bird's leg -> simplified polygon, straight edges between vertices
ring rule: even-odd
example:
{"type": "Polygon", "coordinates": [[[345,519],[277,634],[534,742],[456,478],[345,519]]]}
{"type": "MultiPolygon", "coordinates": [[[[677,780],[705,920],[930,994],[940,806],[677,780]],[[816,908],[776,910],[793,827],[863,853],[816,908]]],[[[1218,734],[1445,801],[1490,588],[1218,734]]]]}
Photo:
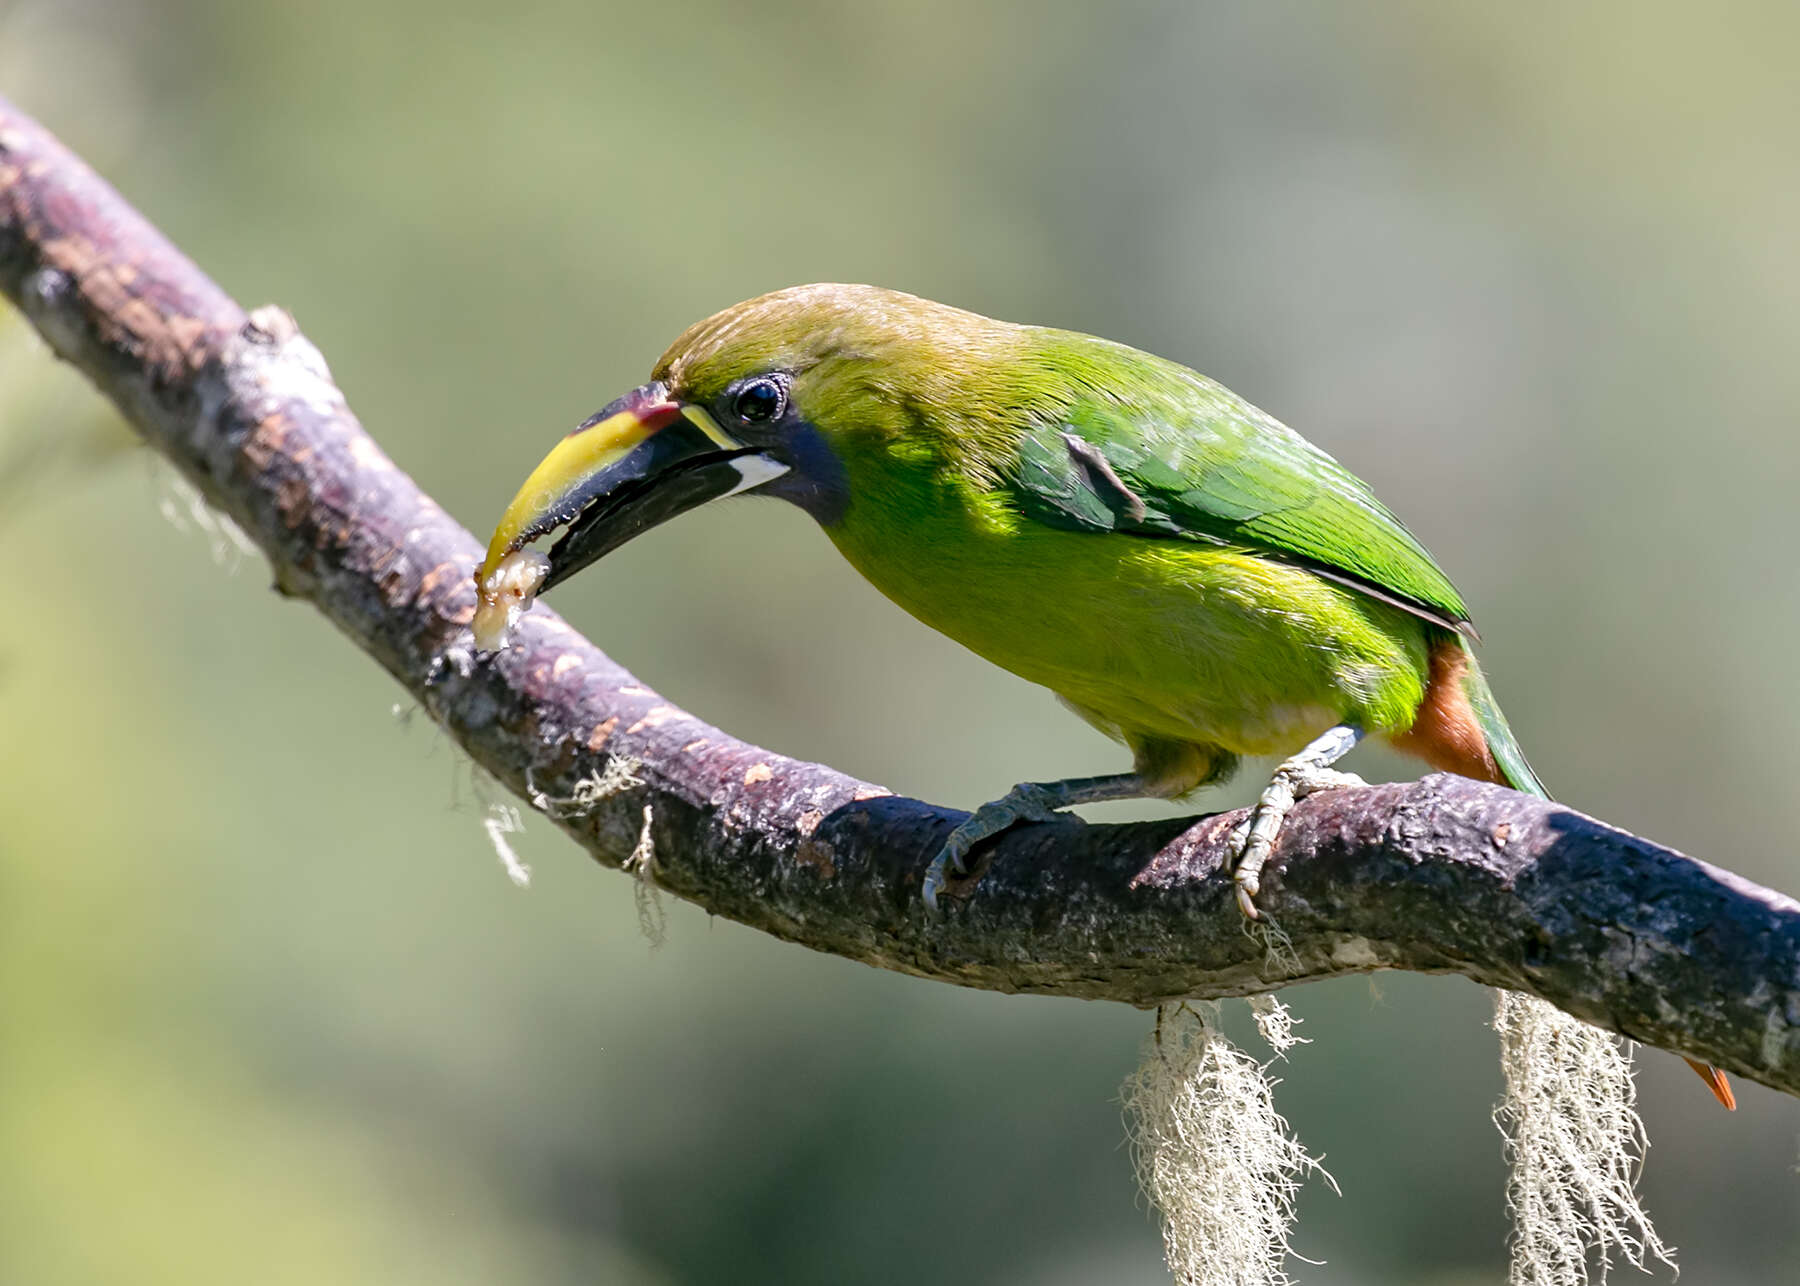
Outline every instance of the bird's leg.
{"type": "Polygon", "coordinates": [[[1330,768],[1362,739],[1362,730],[1345,724],[1327,731],[1278,767],[1247,819],[1232,832],[1239,849],[1233,868],[1238,905],[1246,919],[1260,919],[1253,900],[1260,887],[1260,877],[1285,818],[1299,799],[1320,790],[1367,785],[1359,776],[1330,768]]]}
{"type": "Polygon", "coordinates": [[[939,895],[950,874],[966,874],[966,858],[974,846],[1024,821],[1056,821],[1060,810],[1082,804],[1140,798],[1156,793],[1153,784],[1135,772],[1037,783],[1019,783],[1002,798],[983,805],[953,831],[928,868],[923,879],[921,894],[928,911],[937,912],[939,895]]]}

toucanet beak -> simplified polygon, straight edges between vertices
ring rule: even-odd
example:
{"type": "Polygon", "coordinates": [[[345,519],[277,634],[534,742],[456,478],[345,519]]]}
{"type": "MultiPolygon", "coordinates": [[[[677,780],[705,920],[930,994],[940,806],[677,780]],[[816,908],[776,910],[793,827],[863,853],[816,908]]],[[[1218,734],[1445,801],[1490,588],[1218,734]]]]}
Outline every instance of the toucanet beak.
{"type": "Polygon", "coordinates": [[[673,401],[660,381],[639,387],[605,407],[557,444],[525,481],[502,516],[476,578],[479,586],[488,587],[509,555],[565,523],[569,528],[551,549],[539,591],[550,588],[645,531],[703,503],[761,485],[788,471],[788,466],[726,434],[703,407],[673,401]]]}

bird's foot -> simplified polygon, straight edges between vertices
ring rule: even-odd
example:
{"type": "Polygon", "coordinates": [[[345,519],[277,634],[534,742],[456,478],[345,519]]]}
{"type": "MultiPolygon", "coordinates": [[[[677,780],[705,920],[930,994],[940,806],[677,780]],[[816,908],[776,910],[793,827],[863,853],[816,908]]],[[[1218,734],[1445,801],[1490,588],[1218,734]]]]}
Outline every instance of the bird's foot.
{"type": "Polygon", "coordinates": [[[1061,784],[1019,783],[1002,798],[983,805],[952,832],[924,874],[921,895],[928,912],[937,913],[939,895],[951,874],[961,876],[967,872],[967,856],[976,845],[1022,822],[1049,822],[1064,816],[1057,809],[1065,801],[1057,786],[1061,784]]]}
{"type": "Polygon", "coordinates": [[[1278,767],[1249,815],[1233,831],[1229,840],[1236,853],[1232,870],[1239,909],[1247,920],[1261,919],[1253,899],[1260,889],[1260,878],[1286,817],[1300,798],[1319,791],[1368,785],[1359,776],[1333,769],[1329,765],[1352,749],[1362,734],[1357,728],[1342,726],[1332,729],[1278,767]]]}

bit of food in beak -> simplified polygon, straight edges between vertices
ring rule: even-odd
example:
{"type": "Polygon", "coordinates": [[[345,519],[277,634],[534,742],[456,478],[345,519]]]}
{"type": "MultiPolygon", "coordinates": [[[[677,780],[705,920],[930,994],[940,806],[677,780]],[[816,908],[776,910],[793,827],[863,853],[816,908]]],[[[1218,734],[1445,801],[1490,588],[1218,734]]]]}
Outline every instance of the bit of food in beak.
{"type": "Polygon", "coordinates": [[[787,473],[791,466],[729,436],[704,407],[674,401],[663,383],[654,380],[615,400],[557,443],[518,490],[496,528],[485,559],[475,573],[479,604],[472,626],[476,647],[486,653],[500,650],[534,598],[640,534],[703,503],[759,487],[787,473]],[[559,529],[564,529],[546,556],[523,547],[559,529]]]}
{"type": "Polygon", "coordinates": [[[483,652],[498,652],[506,647],[512,630],[521,616],[531,605],[550,572],[550,558],[536,550],[521,549],[504,556],[492,571],[477,582],[478,604],[471,626],[476,648],[483,652]]]}

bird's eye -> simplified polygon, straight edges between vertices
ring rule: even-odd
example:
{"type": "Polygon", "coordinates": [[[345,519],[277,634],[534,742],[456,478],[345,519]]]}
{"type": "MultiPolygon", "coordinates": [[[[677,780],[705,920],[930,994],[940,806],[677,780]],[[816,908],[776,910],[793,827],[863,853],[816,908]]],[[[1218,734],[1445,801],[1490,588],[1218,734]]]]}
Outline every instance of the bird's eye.
{"type": "Polygon", "coordinates": [[[764,377],[752,380],[737,391],[732,404],[733,414],[744,423],[756,424],[769,423],[782,413],[785,403],[785,390],[777,379],[764,377]]]}

